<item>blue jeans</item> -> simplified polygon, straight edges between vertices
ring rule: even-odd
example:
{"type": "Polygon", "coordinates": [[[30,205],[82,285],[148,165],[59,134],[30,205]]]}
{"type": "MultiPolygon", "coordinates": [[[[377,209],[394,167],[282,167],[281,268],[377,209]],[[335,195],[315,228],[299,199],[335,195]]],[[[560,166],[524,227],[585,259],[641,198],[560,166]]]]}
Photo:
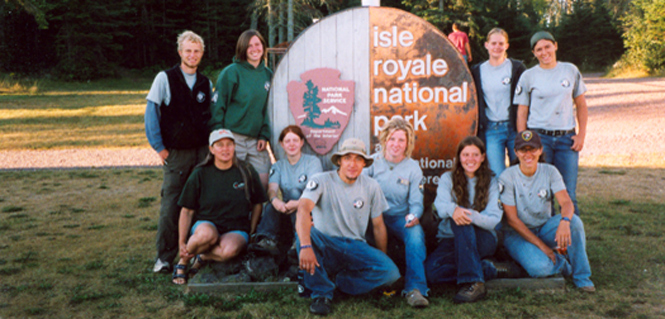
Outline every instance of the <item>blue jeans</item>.
{"type": "Polygon", "coordinates": [[[383,217],[388,233],[396,236],[404,242],[405,248],[406,269],[405,274],[405,285],[403,293],[407,293],[414,289],[418,289],[424,296],[427,296],[428,291],[425,273],[424,263],[426,256],[425,235],[421,225],[416,225],[412,227],[405,228],[406,221],[404,216],[396,215],[388,215],[384,214],[383,217]]]}
{"type": "MultiPolygon", "coordinates": [[[[550,258],[541,250],[536,246],[525,239],[509,227],[506,227],[504,242],[506,248],[511,257],[521,265],[531,277],[545,277],[558,274],[566,276],[571,276],[575,285],[579,287],[594,286],[590,280],[591,272],[590,266],[586,250],[586,241],[584,227],[582,221],[578,216],[574,215],[570,222],[572,244],[567,248],[567,257],[556,253],[556,264],[553,264],[550,258]]],[[[552,217],[541,227],[529,229],[548,246],[553,249],[557,246],[555,239],[555,235],[561,219],[561,215],[559,214],[552,217]]]]}
{"type": "Polygon", "coordinates": [[[505,162],[506,152],[507,149],[510,162],[513,162],[516,158],[514,150],[514,141],[516,134],[514,130],[510,128],[510,121],[495,122],[489,121],[483,134],[486,146],[488,164],[496,176],[499,176],[506,168],[505,162]]]}
{"type": "Polygon", "coordinates": [[[576,191],[578,172],[578,167],[579,153],[571,149],[573,142],[572,138],[570,138],[576,134],[573,133],[558,137],[554,137],[542,134],[539,134],[543,147],[547,163],[553,164],[561,174],[568,193],[574,205],[575,210],[575,214],[579,216],[579,211],[576,198],[576,191]]]}
{"type": "Polygon", "coordinates": [[[478,282],[483,282],[493,279],[497,277],[497,270],[492,264],[481,259],[493,255],[497,246],[497,239],[491,232],[472,225],[458,226],[453,222],[451,227],[455,236],[454,238],[445,238],[440,241],[435,251],[430,254],[425,263],[427,278],[429,283],[436,284],[446,282],[457,282],[458,284],[478,282]]]}
{"type": "Polygon", "coordinates": [[[320,232],[312,226],[310,235],[314,252],[320,266],[316,267],[314,275],[305,272],[304,279],[305,287],[312,291],[311,298],[323,297],[332,299],[334,290],[337,286],[342,292],[353,295],[366,293],[376,288],[394,283],[401,277],[398,268],[387,255],[363,241],[340,237],[331,237],[320,232]],[[335,282],[331,281],[331,276],[335,278],[335,282]]]}
{"type": "Polygon", "coordinates": [[[265,237],[278,242],[278,235],[281,229],[288,227],[294,231],[296,216],[295,212],[288,215],[290,219],[290,224],[286,224],[285,215],[275,209],[273,205],[269,203],[266,205],[259,224],[257,227],[256,235],[258,239],[260,237],[265,237]]]}

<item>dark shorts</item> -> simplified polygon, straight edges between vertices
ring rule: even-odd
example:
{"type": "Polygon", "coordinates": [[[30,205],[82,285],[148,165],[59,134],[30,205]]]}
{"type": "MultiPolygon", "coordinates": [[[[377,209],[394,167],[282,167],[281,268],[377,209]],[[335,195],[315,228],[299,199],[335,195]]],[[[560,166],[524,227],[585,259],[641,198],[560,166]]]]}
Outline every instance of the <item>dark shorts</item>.
{"type": "MultiPolygon", "coordinates": [[[[215,224],[209,221],[204,220],[200,220],[195,222],[192,226],[190,230],[190,236],[194,233],[197,227],[205,223],[209,224],[216,228],[217,228],[215,224]]],[[[240,235],[244,238],[246,243],[249,243],[249,236],[247,232],[239,230],[233,230],[222,234],[220,231],[220,236],[227,233],[235,233],[240,235]]]]}

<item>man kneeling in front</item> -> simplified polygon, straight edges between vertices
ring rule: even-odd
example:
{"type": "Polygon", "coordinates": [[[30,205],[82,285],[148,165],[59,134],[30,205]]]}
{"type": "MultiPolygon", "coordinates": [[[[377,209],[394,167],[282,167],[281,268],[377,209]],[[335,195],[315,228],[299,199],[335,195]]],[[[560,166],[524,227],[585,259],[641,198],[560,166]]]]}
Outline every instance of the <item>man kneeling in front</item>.
{"type": "Polygon", "coordinates": [[[363,168],[372,165],[373,159],[367,155],[364,143],[355,137],[345,140],[340,149],[331,158],[332,162],[340,168],[336,171],[326,172],[317,174],[312,177],[302,195],[298,209],[296,226],[299,242],[299,267],[305,271],[304,284],[311,292],[312,302],[309,309],[313,314],[326,315],[331,312],[333,292],[336,287],[345,293],[353,295],[366,293],[376,288],[394,283],[401,277],[398,268],[386,254],[387,242],[387,234],[381,213],[389,207],[377,182],[362,173],[363,168]],[[371,220],[377,248],[368,245],[365,239],[365,233],[371,220]],[[335,278],[334,282],[329,278],[335,278]]]}

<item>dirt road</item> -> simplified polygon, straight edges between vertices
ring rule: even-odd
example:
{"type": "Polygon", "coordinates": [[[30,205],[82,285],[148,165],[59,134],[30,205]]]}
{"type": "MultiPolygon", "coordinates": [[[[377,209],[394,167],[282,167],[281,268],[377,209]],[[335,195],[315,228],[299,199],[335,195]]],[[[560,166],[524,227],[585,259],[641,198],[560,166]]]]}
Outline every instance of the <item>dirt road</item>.
{"type": "Polygon", "coordinates": [[[586,95],[589,107],[589,120],[587,137],[584,148],[580,155],[580,165],[585,166],[659,167],[665,167],[665,78],[627,79],[603,79],[595,77],[590,77],[586,79],[588,91],[586,95]]]}
{"type": "MultiPolygon", "coordinates": [[[[604,79],[591,75],[585,78],[588,90],[586,96],[589,107],[589,116],[588,131],[584,149],[580,155],[580,166],[634,167],[665,167],[665,78],[627,79],[604,79]]],[[[108,149],[79,149],[57,150],[15,151],[0,151],[0,169],[29,169],[54,168],[99,167],[154,166],[160,165],[159,159],[152,149],[146,148],[108,149]]]]}

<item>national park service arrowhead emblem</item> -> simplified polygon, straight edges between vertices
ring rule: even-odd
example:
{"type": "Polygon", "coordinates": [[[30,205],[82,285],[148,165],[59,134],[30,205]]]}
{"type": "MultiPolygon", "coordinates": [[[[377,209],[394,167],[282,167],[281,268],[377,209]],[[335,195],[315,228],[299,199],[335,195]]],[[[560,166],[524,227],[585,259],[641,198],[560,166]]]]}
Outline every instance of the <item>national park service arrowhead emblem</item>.
{"type": "Polygon", "coordinates": [[[328,153],[338,141],[347,125],[353,110],[355,81],[344,81],[340,80],[341,71],[330,68],[317,68],[305,72],[300,75],[301,81],[291,81],[287,86],[289,107],[297,125],[302,129],[308,143],[317,154],[324,155],[328,153]]]}

